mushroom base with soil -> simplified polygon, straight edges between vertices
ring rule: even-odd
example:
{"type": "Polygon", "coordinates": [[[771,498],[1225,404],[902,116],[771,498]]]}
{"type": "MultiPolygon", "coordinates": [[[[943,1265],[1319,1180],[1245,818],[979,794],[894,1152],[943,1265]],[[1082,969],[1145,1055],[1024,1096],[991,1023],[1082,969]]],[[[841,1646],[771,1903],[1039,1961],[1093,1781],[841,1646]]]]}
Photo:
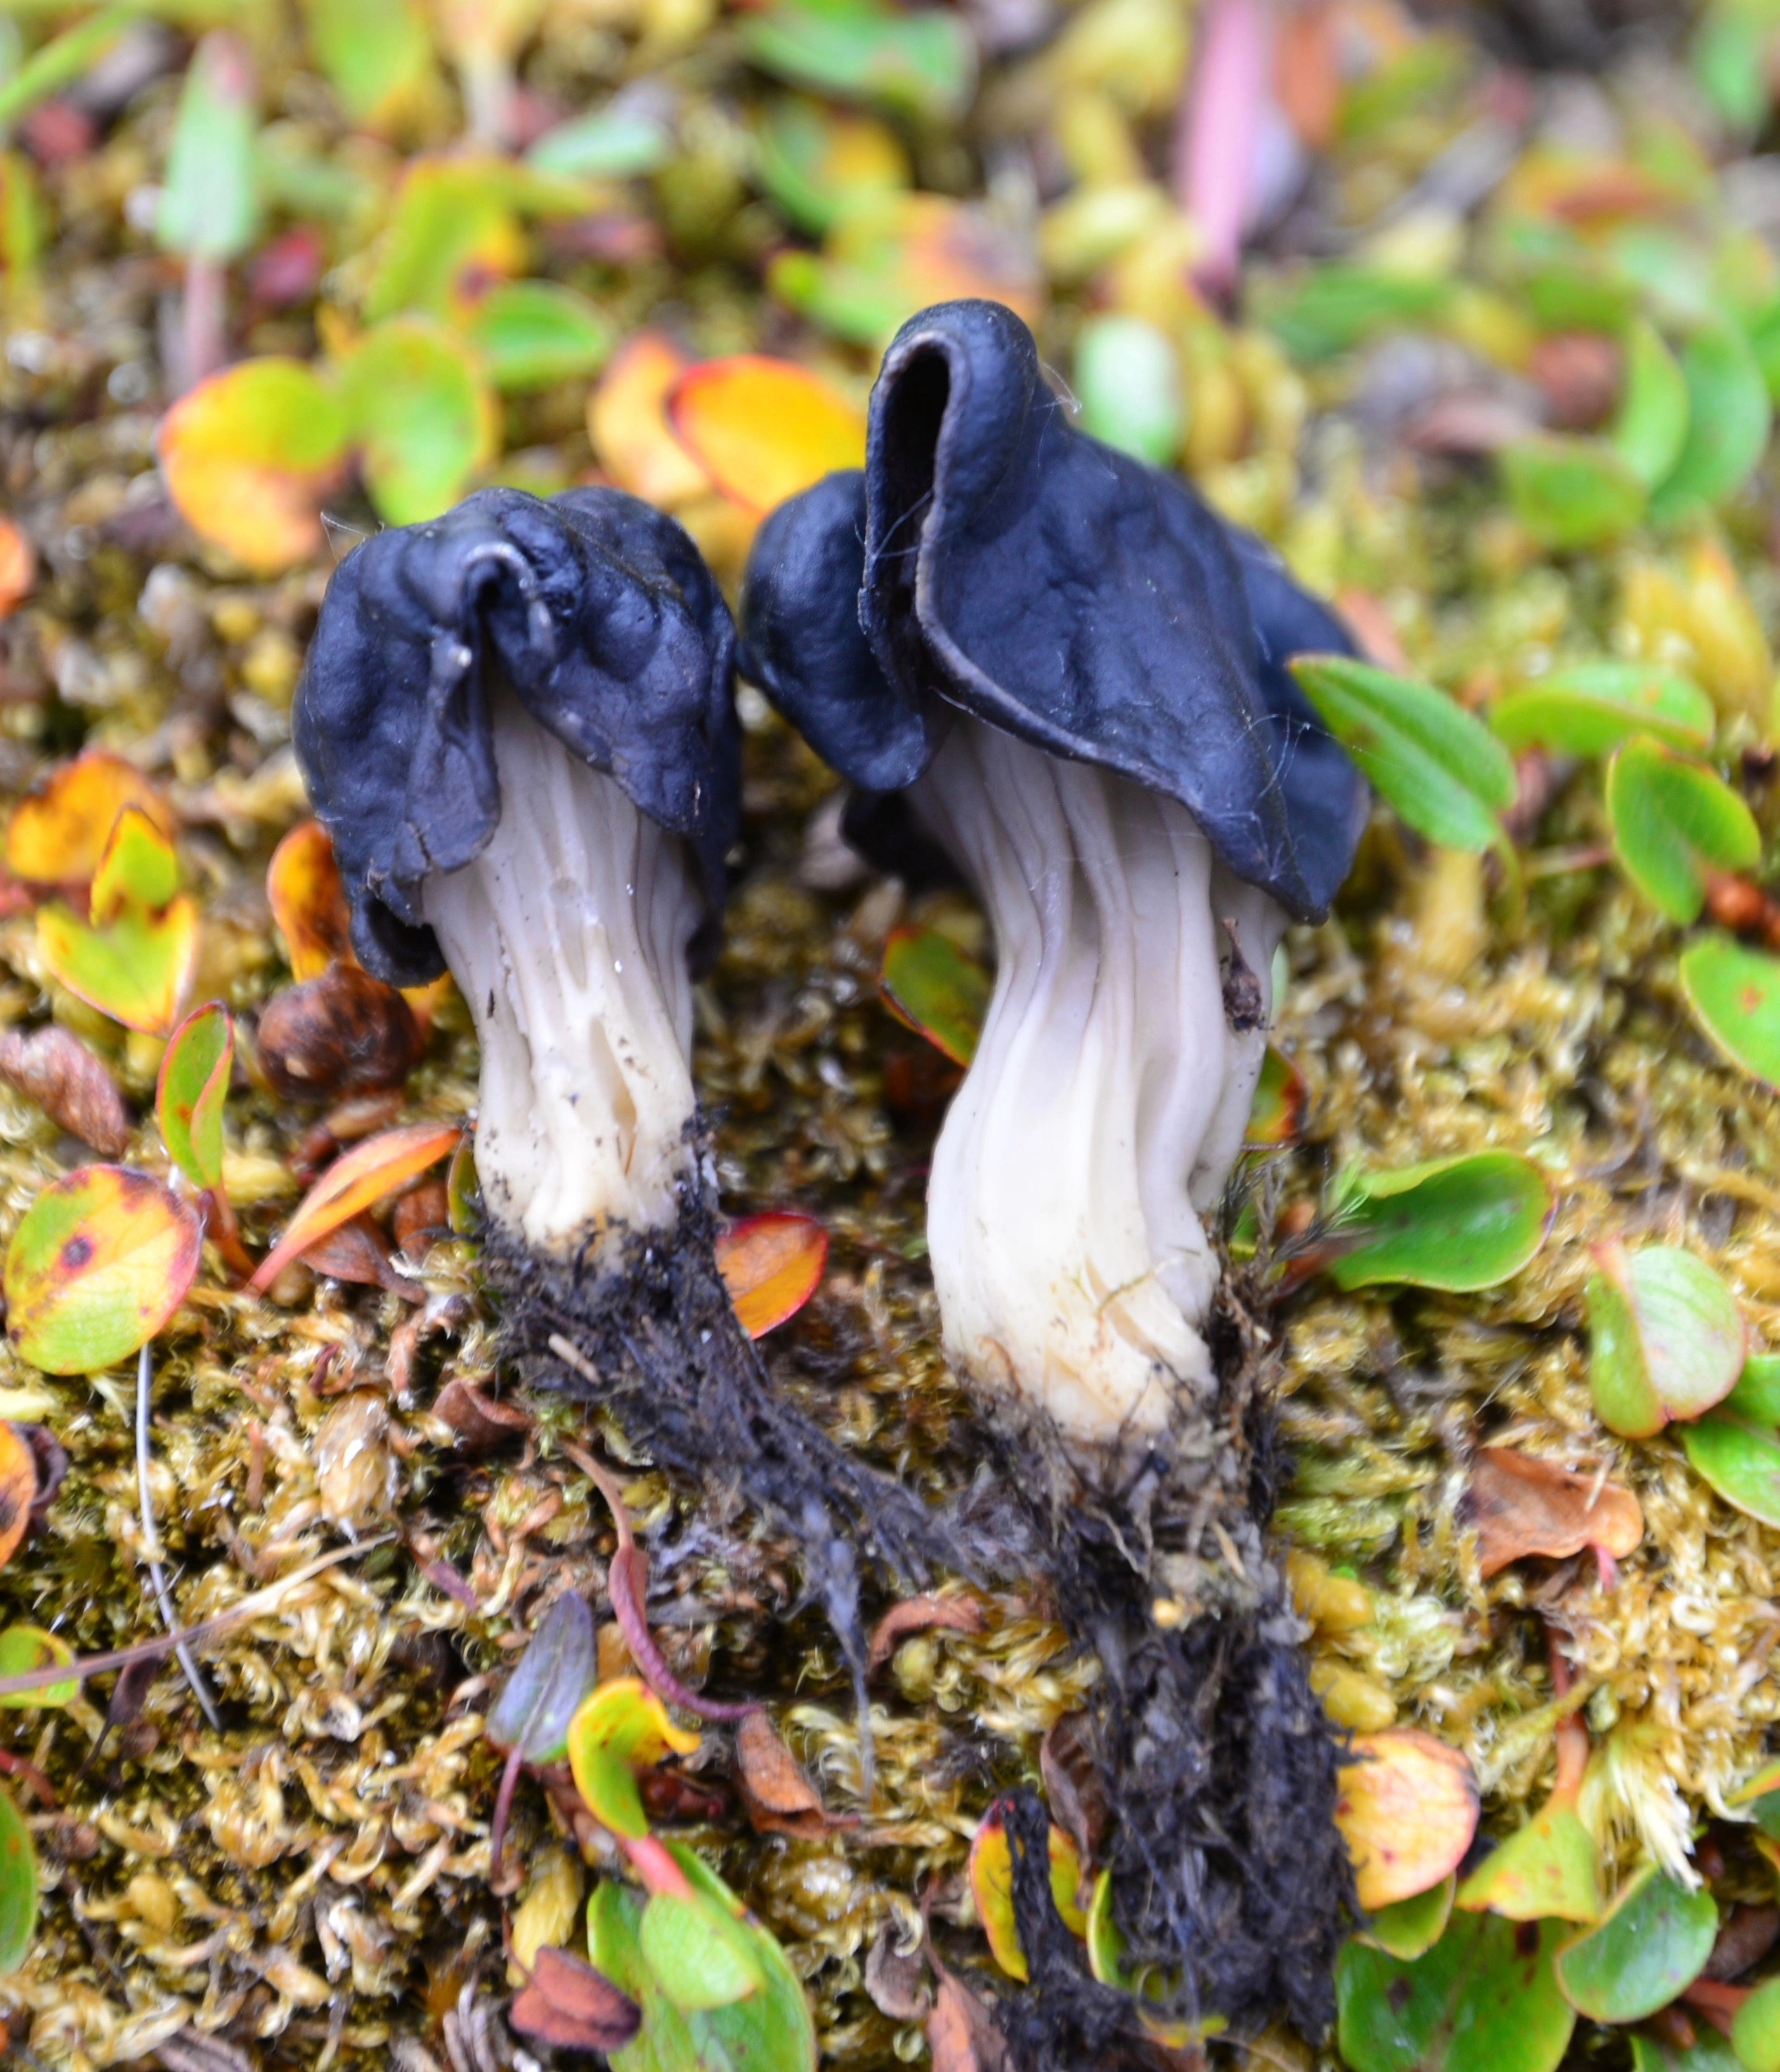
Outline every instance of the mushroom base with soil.
{"type": "Polygon", "coordinates": [[[615,1237],[595,1262],[553,1257],[529,1248],[497,1223],[486,1232],[483,1270],[500,1300],[503,1351],[528,1380],[598,1403],[656,1466],[725,1500],[745,1503],[800,1549],[808,1595],[821,1601],[851,1671],[864,1731],[866,1648],[861,1605],[862,1555],[904,1587],[922,1588],[934,1569],[971,1570],[955,1519],[847,1451],[777,1388],[736,1318],[713,1252],[717,1221],[695,1142],[679,1190],[678,1215],[669,1227],[615,1237]]]}
{"type": "MultiPolygon", "coordinates": [[[[1278,1474],[1271,1391],[1278,1359],[1261,1324],[1259,1281],[1225,1273],[1206,1325],[1214,1388],[1179,1429],[1171,1452],[1153,1453],[1141,1516],[1102,1496],[1051,1511],[1046,1568],[1066,1627],[1099,1655],[1104,1674],[1087,1701],[1091,1741],[1110,1819],[1105,1852],[1128,1974],[1150,1964],[1175,1984],[1168,2004],[1150,2011],[1185,2019],[1220,2016],[1241,2032],[1287,2014],[1305,2036],[1324,2034],[1333,2016],[1332,1966],[1357,1910],[1346,1851],[1334,1823],[1339,1740],[1309,1688],[1303,1630],[1264,1540],[1278,1474]]],[[[1016,2062],[1036,2072],[1073,2072],[1083,2063],[1121,2064],[1112,2039],[1137,2033],[1132,2002],[1110,1996],[1087,1975],[1081,1947],[1054,1916],[1047,1877],[1015,1879],[1016,1918],[1033,1979],[1030,1992],[1002,2001],[999,2016],[1016,2062]]],[[[1001,1442],[1003,1478],[1015,1490],[1034,1486],[1029,1434],[1001,1442]]],[[[1139,2042],[1128,2062],[1150,2064],[1139,2042]]]]}

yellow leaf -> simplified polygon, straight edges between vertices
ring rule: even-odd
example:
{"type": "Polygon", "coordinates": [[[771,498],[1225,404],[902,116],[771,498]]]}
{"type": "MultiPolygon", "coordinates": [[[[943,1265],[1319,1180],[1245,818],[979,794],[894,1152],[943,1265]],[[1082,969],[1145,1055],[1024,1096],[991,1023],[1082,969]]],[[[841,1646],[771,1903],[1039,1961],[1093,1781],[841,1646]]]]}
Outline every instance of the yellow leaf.
{"type": "Polygon", "coordinates": [[[97,874],[108,841],[125,808],[138,808],[163,836],[171,837],[175,827],[171,810],[150,781],[131,764],[105,750],[90,750],[53,771],[40,787],[20,802],[6,830],[6,862],[13,876],[34,884],[88,884],[97,874]]]}
{"type": "Polygon", "coordinates": [[[317,820],[301,821],[277,845],[268,868],[267,893],[274,922],[284,937],[294,977],[300,983],[319,976],[333,961],[356,962],[350,945],[348,906],[327,832],[317,820]]]}
{"type": "Polygon", "coordinates": [[[667,418],[680,441],[726,495],[761,516],[834,471],[863,466],[865,447],[865,413],[817,373],[791,362],[747,354],[694,366],[680,376],[667,397],[667,418]]]}
{"type": "Polygon", "coordinates": [[[1416,1894],[1438,1883],[1454,1869],[1470,1847],[1478,1822],[1479,1794],[1466,1756],[1425,1732],[1411,1729],[1392,1729],[1353,1737],[1352,1760],[1342,1765],[1335,1818],[1354,1866],[1360,1906],[1368,1912],[1416,1894]]]}
{"type": "Polygon", "coordinates": [[[156,1036],[168,1036],[177,1025],[195,968],[199,944],[199,911],[191,898],[179,895],[158,913],[128,907],[106,927],[94,927],[58,902],[40,908],[36,922],[39,952],[53,976],[70,992],[125,1027],[156,1036]]]}
{"type": "Polygon", "coordinates": [[[120,815],[106,843],[91,889],[88,919],[96,927],[118,920],[129,909],[154,913],[166,907],[174,898],[179,887],[179,866],[172,843],[141,808],[132,804],[120,815]]]}
{"type": "Polygon", "coordinates": [[[704,469],[675,436],[666,416],[667,397],[689,365],[687,356],[665,335],[644,331],[632,337],[611,360],[590,397],[586,417],[590,441],[602,464],[618,487],[672,512],[708,493],[712,485],[704,469]]]}

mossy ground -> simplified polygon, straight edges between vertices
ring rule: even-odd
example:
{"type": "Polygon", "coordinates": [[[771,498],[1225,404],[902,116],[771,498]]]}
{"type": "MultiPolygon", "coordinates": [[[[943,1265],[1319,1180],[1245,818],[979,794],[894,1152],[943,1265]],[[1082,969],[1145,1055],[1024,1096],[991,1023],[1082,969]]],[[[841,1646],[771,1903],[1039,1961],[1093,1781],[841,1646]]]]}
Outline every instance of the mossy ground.
{"type": "MultiPolygon", "coordinates": [[[[1552,1231],[1534,1264],[1486,1296],[1340,1295],[1315,1281],[1271,1320],[1279,1334],[1280,1416],[1293,1475],[1276,1521],[1286,1541],[1351,1566],[1375,1592],[1375,1618],[1310,1643],[1313,1671],[1349,1725],[1420,1722],[1466,1749],[1496,1832],[1538,1799],[1551,1764],[1545,1624],[1577,1662],[1597,1762],[1585,1811],[1614,1849],[1673,1859],[1692,1823],[1760,1758],[1779,1705],[1770,1651],[1780,1638],[1780,1536],[1720,1504],[1662,1436],[1633,1445],[1612,1439],[1594,1417],[1582,1331],[1589,1245],[1616,1231],[1687,1243],[1735,1287],[1758,1339],[1780,1322],[1780,1107],[1695,1032],[1675,976],[1677,940],[1608,869],[1562,861],[1602,835],[1597,791],[1587,771],[1560,785],[1529,859],[1524,908],[1481,865],[1425,851],[1380,812],[1334,919],[1295,934],[1278,1038],[1309,1084],[1305,1142],[1272,1161],[1281,1213],[1349,1162],[1403,1164],[1486,1144],[1530,1150],[1556,1190],[1552,1231]],[[1588,1557],[1481,1578],[1462,1511],[1470,1450],[1482,1439],[1600,1467],[1637,1492],[1645,1542],[1607,1589],[1588,1557]]],[[[19,2062],[121,2064],[190,2023],[268,2069],[392,2063],[392,2038],[436,2038],[462,1986],[501,1991],[502,1903],[490,1893],[487,1827],[499,1762],[479,1720],[532,1609],[566,1582],[598,1599],[610,1523],[565,1446],[588,1435],[585,1406],[559,1395],[524,1398],[532,1428],[483,1454],[431,1407],[453,1379],[507,1389],[474,1260],[457,1243],[428,1256],[425,1309],[379,1291],[301,1283],[277,1305],[232,1293],[208,1272],[156,1350],[154,1499],[182,1618],[194,1622],[293,1572],[314,1553],[361,1541],[362,1554],[282,1598],[205,1655],[226,1726],[203,1719],[170,1664],[138,1717],[102,1738],[103,1684],[60,1712],[10,1712],[0,1741],[47,1775],[60,1809],[33,1816],[46,1885],[42,1926],[23,1972],[0,1987],[19,2062]],[[474,1610],[425,1578],[447,1561],[475,1599],[474,1610]]],[[[169,785],[205,909],[200,996],[225,998],[250,1024],[286,976],[262,888],[273,843],[304,809],[287,745],[287,701],[326,575],[320,565],[269,582],[205,553],[178,522],[153,473],[158,327],[175,277],[125,225],[126,200],[161,162],[172,82],[154,86],[101,149],[50,179],[59,236],[29,313],[10,315],[0,488],[43,559],[0,659],[0,787],[12,798],[83,741],[136,756],[169,785]]],[[[938,1337],[923,1259],[926,1159],[944,1075],[875,1002],[882,943],[908,900],[892,883],[813,890],[801,860],[830,780],[756,701],[748,704],[747,824],[726,951],[700,995],[698,1071],[727,1210],[798,1206],[820,1215],[834,1248],[809,1308],[767,1343],[776,1383],[834,1438],[935,1500],[968,1488],[982,1457],[938,1337]]],[[[1257,331],[1207,374],[1186,455],[1220,504],[1287,546],[1322,586],[1379,600],[1412,661],[1477,697],[1557,654],[1649,649],[1638,550],[1559,560],[1539,554],[1474,474],[1392,446],[1351,369],[1301,379],[1257,331]]],[[[980,1591],[980,1634],[939,1630],[906,1639],[873,1687],[878,1797],[866,1819],[818,1840],[755,1836],[721,1790],[720,1737],[701,1770],[723,1810],[689,1834],[783,1939],[816,2005],[829,2059],[860,2071],[916,2058],[923,2047],[874,2008],[862,1985],[869,1944],[887,1920],[913,1934],[917,1894],[955,1914],[976,1817],[997,1790],[1036,1778],[1039,1739],[1100,1674],[1038,1580],[980,1591]]],[[[850,1811],[859,1779],[847,1667],[789,1547],[738,1507],[638,1465],[630,1498],[652,1549],[651,1608],[661,1643],[682,1675],[764,1696],[836,1811],[850,1811]]],[[[0,1573],[0,1616],[52,1627],[82,1653],[150,1633],[127,1377],[59,1381],[0,1351],[0,1414],[51,1427],[71,1457],[46,1528],[0,1573]]],[[[665,252],[612,270],[599,290],[621,329],[664,311],[706,352],[785,343],[788,322],[749,273],[761,224],[734,172],[734,111],[716,109],[664,183],[665,252]]],[[[305,1114],[245,1085],[231,1100],[229,1187],[256,1241],[288,1209],[305,1114]]],[[[141,1107],[152,1094],[154,1046],[123,1035],[48,983],[23,912],[0,923],[0,1017],[54,1014],[92,1041],[141,1107]]],[[[1453,136],[1461,110],[1415,115],[1339,159],[1326,182],[1331,213],[1364,222],[1400,201],[1453,136]]],[[[84,1157],[32,1107],[0,1092],[0,1235],[49,1177],[84,1157]]],[[[588,465],[582,394],[555,393],[509,404],[507,446],[552,482],[588,465]]],[[[572,97],[624,76],[638,38],[608,27],[546,38],[534,83],[572,97]]],[[[402,1118],[461,1115],[474,1101],[475,1054],[462,1014],[442,1016],[402,1118]]],[[[1725,517],[1725,534],[1770,635],[1780,623],[1765,490],[1725,517]]],[[[585,1877],[541,1798],[521,1790],[514,1839],[535,1887],[585,1877]]],[[[284,120],[323,144],[339,140],[313,80],[278,74],[284,120]]],[[[261,314],[240,342],[259,352],[314,349],[308,310],[261,314]]],[[[935,189],[980,185],[957,138],[923,141],[921,171],[935,189]]],[[[919,915],[980,948],[980,918],[950,896],[919,915]]],[[[1047,356],[1065,361],[1079,307],[1061,297],[1042,333],[1047,356]]],[[[709,96],[721,51],[683,59],[688,92],[709,96]]],[[[1766,834],[1780,818],[1758,756],[1748,787],[1766,834]]],[[[1283,2028],[1268,2033],[1260,2062],[1313,2061],[1283,2028]]],[[[165,1156],[150,1120],[129,1157],[154,1170],[165,1156]]]]}

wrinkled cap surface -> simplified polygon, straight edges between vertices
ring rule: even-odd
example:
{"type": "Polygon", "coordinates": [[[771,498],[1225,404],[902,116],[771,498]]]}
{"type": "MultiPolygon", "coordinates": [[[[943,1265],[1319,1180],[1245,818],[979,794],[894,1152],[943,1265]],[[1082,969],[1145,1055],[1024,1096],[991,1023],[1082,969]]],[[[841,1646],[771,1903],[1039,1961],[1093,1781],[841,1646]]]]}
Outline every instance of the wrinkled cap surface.
{"type": "Polygon", "coordinates": [[[1367,810],[1365,785],[1284,667],[1289,656],[1307,650],[1352,652],[1339,622],[1293,585],[1266,548],[1226,527],[1181,481],[1079,434],[1044,383],[1030,331],[1001,304],[961,301],[912,318],[890,346],[872,397],[866,470],[832,475],[773,513],[756,541],[744,590],[742,667],[832,766],[862,789],[886,792],[915,781],[938,746],[948,704],[1054,754],[1109,768],[1186,806],[1227,865],[1305,919],[1321,917],[1346,873],[1367,810]]]}
{"type": "Polygon", "coordinates": [[[491,730],[491,698],[502,680],[568,751],[614,778],[640,811],[688,842],[701,863],[712,944],[724,894],[724,857],[738,829],[740,734],[730,694],[734,633],[728,611],[697,550],[678,524],[622,491],[594,487],[544,500],[509,488],[482,490],[437,520],[380,532],[353,551],[331,578],[294,704],[294,746],[318,816],[329,829],[351,906],[353,945],[367,968],[395,984],[424,983],[446,968],[420,902],[423,880],[470,863],[488,844],[501,813],[525,803],[500,799],[491,730]]]}

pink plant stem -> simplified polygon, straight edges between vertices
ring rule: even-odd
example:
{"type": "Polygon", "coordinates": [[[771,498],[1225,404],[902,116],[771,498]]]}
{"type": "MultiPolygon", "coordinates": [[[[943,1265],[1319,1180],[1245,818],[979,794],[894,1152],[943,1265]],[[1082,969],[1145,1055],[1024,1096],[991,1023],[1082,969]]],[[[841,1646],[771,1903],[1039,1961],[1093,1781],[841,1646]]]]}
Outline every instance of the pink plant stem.
{"type": "Polygon", "coordinates": [[[686,1900],[693,1897],[692,1886],[664,1844],[656,1836],[646,1834],[638,1838],[620,1837],[621,1844],[640,1882],[652,1895],[666,1894],[686,1900]]]}
{"type": "Polygon", "coordinates": [[[185,363],[182,373],[183,388],[192,388],[222,364],[225,353],[224,313],[227,270],[223,261],[193,255],[188,258],[184,297],[183,343],[185,363]]]}
{"type": "Polygon", "coordinates": [[[1199,51],[1181,109],[1174,152],[1178,196],[1202,236],[1203,247],[1194,273],[1196,283],[1208,294],[1227,297],[1235,285],[1243,237],[1252,203],[1256,162],[1273,36],[1269,0],[1211,0],[1202,16],[1199,51]]]}

